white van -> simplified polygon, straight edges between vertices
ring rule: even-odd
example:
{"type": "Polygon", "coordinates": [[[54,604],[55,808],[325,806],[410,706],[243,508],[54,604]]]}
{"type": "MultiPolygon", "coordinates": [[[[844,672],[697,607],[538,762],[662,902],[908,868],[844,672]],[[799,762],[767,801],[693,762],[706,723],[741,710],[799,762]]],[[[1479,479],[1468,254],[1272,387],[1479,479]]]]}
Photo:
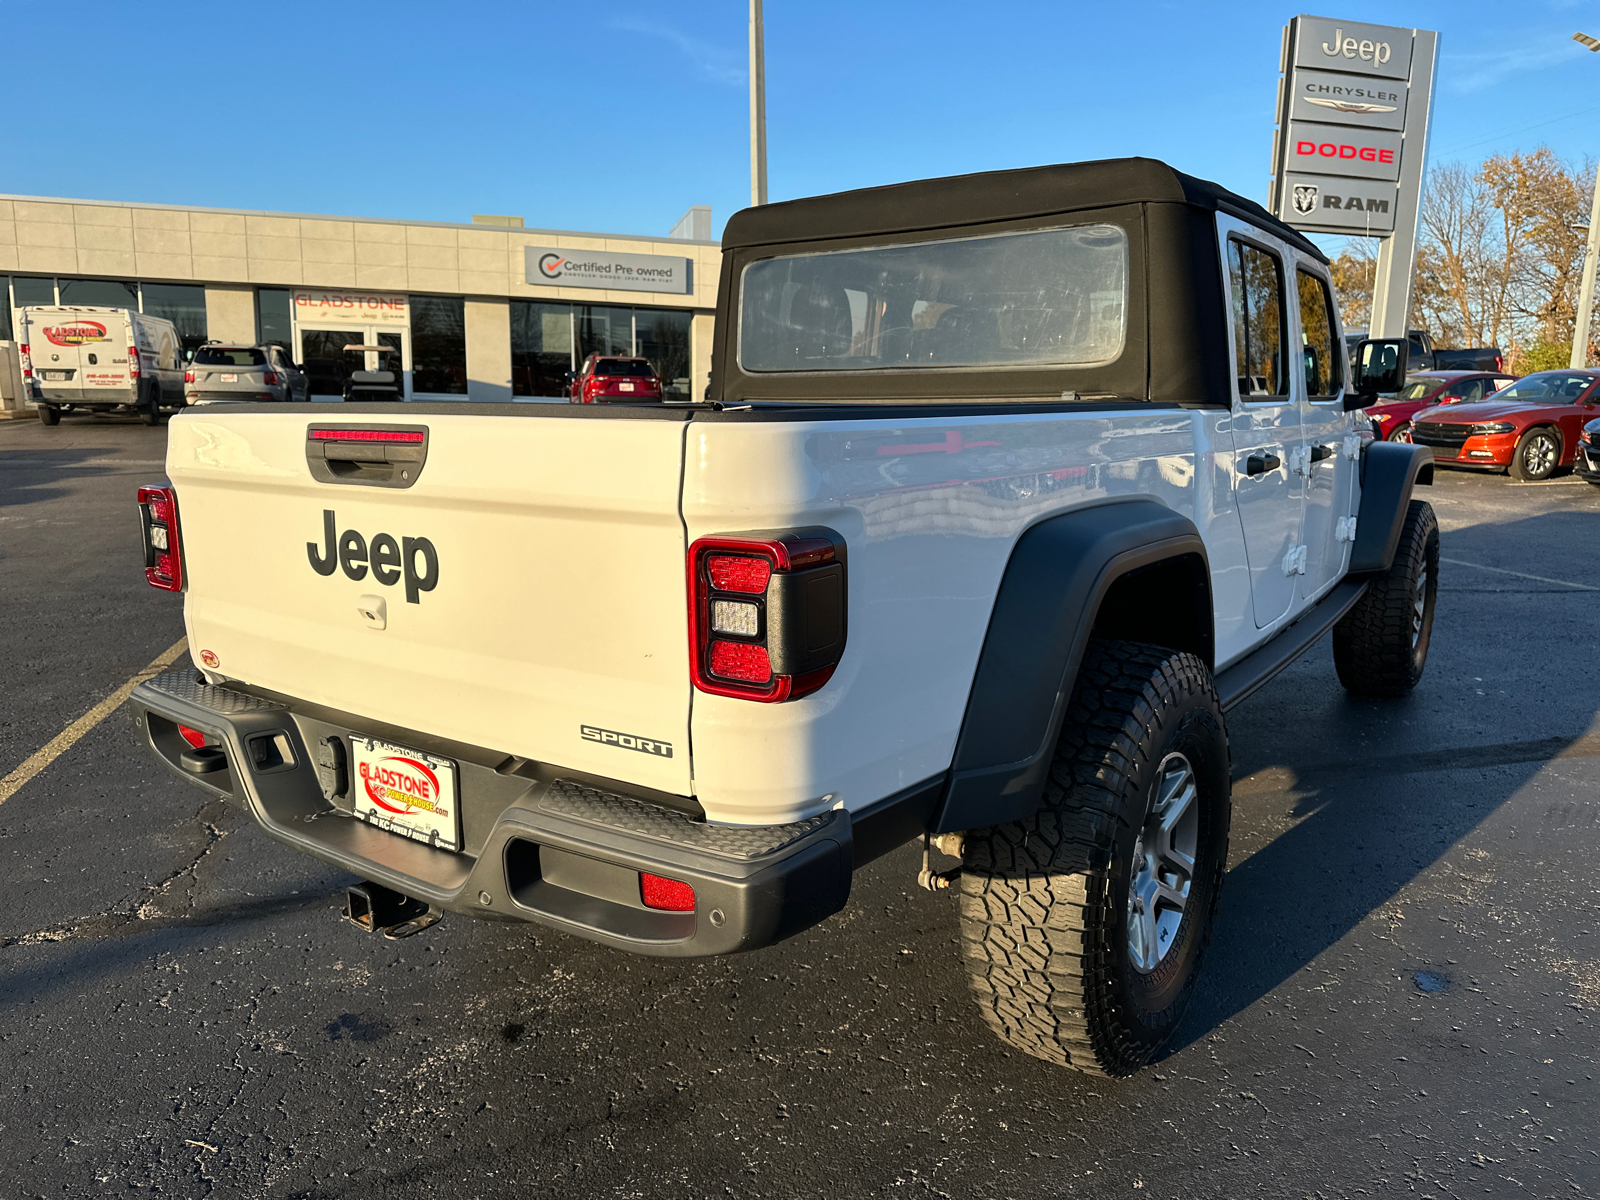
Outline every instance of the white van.
{"type": "Polygon", "coordinates": [[[19,337],[24,387],[44,425],[56,425],[63,410],[137,412],[146,425],[155,425],[162,407],[178,408],[184,406],[182,344],[172,321],[122,308],[86,306],[35,306],[22,308],[19,337]]]}

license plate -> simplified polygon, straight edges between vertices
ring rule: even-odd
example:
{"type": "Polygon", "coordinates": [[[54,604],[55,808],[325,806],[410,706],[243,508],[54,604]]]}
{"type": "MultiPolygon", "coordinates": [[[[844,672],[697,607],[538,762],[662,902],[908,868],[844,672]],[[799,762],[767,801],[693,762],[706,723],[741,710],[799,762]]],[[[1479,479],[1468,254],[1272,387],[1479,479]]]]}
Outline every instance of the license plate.
{"type": "Polygon", "coordinates": [[[238,383],[238,375],[235,373],[225,373],[220,375],[220,381],[224,383],[238,383]]]}
{"type": "Polygon", "coordinates": [[[351,737],[355,781],[354,792],[355,815],[379,827],[451,852],[460,850],[460,826],[455,765],[449,760],[373,738],[351,737]]]}
{"type": "Polygon", "coordinates": [[[618,385],[620,391],[630,392],[634,390],[634,385],[631,383],[622,383],[618,385]]]}
{"type": "Polygon", "coordinates": [[[44,379],[52,381],[63,381],[70,380],[73,373],[69,370],[46,370],[42,372],[44,379]]]}

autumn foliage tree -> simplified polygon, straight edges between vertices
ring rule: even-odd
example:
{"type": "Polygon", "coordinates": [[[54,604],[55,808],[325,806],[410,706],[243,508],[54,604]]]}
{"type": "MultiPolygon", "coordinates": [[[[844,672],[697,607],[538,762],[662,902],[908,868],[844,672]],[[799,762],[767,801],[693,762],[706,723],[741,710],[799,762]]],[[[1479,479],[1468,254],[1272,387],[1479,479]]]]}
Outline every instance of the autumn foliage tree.
{"type": "MultiPolygon", "coordinates": [[[[1422,205],[1417,264],[1413,280],[1412,325],[1427,328],[1443,347],[1493,345],[1507,349],[1510,367],[1525,370],[1566,363],[1573,334],[1583,263],[1594,164],[1568,165],[1546,146],[1532,152],[1493,156],[1474,169],[1455,162],[1431,169],[1422,205]]],[[[1376,242],[1353,238],[1332,266],[1346,325],[1364,325],[1370,313],[1376,242]]],[[[1595,344],[1590,344],[1591,362],[1597,357],[1595,344]]]]}

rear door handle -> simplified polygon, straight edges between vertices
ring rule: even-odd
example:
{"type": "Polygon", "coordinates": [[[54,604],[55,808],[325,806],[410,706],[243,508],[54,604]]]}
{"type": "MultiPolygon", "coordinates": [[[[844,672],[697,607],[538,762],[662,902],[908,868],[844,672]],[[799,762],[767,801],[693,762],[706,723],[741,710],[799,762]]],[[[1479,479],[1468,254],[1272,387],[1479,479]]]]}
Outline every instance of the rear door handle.
{"type": "Polygon", "coordinates": [[[1334,456],[1337,448],[1331,445],[1324,445],[1318,444],[1311,447],[1310,459],[1314,463],[1334,456]]]}
{"type": "Polygon", "coordinates": [[[1282,466],[1281,458],[1274,454],[1251,454],[1247,460],[1247,475],[1254,476],[1276,470],[1282,466]]]}

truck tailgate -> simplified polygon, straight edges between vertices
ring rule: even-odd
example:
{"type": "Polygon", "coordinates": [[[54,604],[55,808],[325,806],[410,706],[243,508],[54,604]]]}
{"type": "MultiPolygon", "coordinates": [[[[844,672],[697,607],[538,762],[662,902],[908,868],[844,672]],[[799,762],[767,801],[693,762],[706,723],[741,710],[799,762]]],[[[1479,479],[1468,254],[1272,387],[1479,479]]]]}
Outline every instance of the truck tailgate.
{"type": "Polygon", "coordinates": [[[370,412],[339,407],[334,415],[190,412],[171,421],[167,465],[176,492],[187,577],[186,616],[192,655],[219,675],[372,720],[681,795],[690,790],[684,539],[679,503],[684,426],[680,420],[584,420],[557,416],[370,412]],[[409,487],[318,481],[307,462],[311,430],[383,427],[426,430],[426,462],[409,487]],[[380,623],[369,615],[377,600],[385,611],[380,623]]]}

